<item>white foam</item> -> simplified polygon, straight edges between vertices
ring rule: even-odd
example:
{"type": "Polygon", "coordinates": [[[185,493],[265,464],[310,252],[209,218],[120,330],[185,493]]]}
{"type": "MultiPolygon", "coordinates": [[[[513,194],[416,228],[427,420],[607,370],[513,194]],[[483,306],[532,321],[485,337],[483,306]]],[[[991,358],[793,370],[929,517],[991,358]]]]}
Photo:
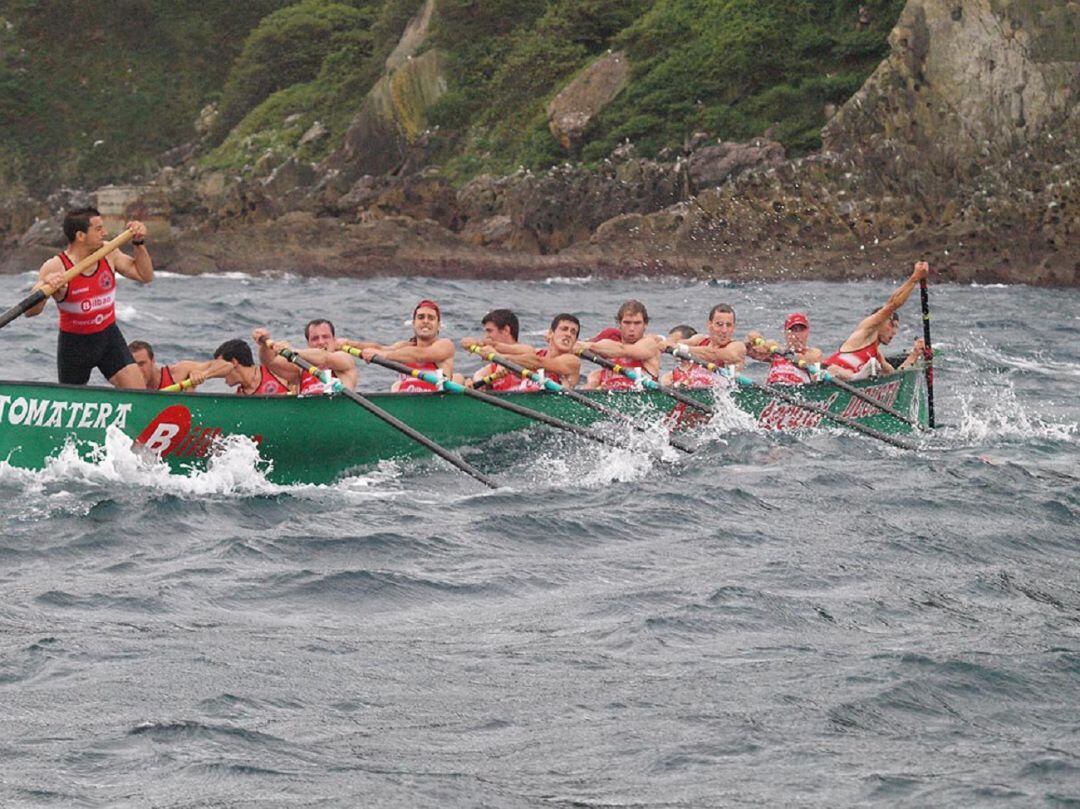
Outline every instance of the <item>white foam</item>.
{"type": "Polygon", "coordinates": [[[984,381],[959,393],[960,416],[959,425],[954,428],[944,428],[944,437],[957,439],[965,443],[984,443],[989,440],[998,441],[1017,438],[1027,441],[1033,438],[1041,438],[1056,441],[1075,441],[1080,434],[1080,426],[1076,423],[1054,423],[1029,414],[1019,400],[1012,382],[1000,374],[987,374],[984,381]]]}
{"type": "Polygon", "coordinates": [[[330,496],[338,500],[366,500],[396,496],[398,492],[387,489],[387,484],[400,476],[401,470],[391,462],[382,463],[370,474],[345,478],[329,486],[312,484],[282,485],[273,483],[267,477],[273,465],[259,456],[257,444],[245,436],[233,435],[220,440],[208,460],[205,468],[191,468],[184,474],[174,473],[167,464],[154,457],[147,457],[135,450],[130,438],[117,428],[109,427],[104,445],[91,447],[88,457],[71,439],[38,472],[13,467],[7,460],[0,462],[0,484],[14,484],[30,494],[56,484],[69,486],[81,484],[115,491],[119,486],[141,490],[154,495],[169,495],[187,499],[201,499],[209,496],[246,497],[284,494],[319,499],[330,496]]]}
{"type": "Polygon", "coordinates": [[[545,278],[543,283],[549,286],[556,285],[583,286],[592,283],[594,279],[592,275],[587,276],[577,277],[554,276],[545,278]]]}

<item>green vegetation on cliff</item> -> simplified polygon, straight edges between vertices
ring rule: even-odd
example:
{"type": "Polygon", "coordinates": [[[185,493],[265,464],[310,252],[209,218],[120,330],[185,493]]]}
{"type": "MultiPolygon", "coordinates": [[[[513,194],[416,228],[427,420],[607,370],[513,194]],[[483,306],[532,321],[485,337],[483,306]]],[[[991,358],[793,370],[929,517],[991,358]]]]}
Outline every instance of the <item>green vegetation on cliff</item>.
{"type": "Polygon", "coordinates": [[[154,157],[195,137],[194,121],[200,109],[218,93],[251,28],[270,12],[288,4],[290,0],[127,0],[110,3],[74,3],[69,0],[0,0],[0,181],[20,181],[39,194],[62,184],[89,185],[115,180],[153,165],[154,157]]]}
{"type": "Polygon", "coordinates": [[[599,160],[628,138],[646,155],[683,143],[692,132],[703,131],[722,139],[745,140],[770,131],[795,155],[819,148],[826,103],[842,104],[863,82],[887,52],[886,37],[903,7],[903,0],[865,0],[862,22],[858,4],[844,0],[568,0],[524,3],[526,18],[509,31],[504,30],[509,18],[497,2],[480,5],[468,0],[443,0],[435,42],[453,55],[452,89],[433,112],[434,122],[467,132],[454,160],[457,166],[507,170],[519,165],[537,169],[565,159],[599,160]],[[579,154],[565,154],[548,134],[545,107],[565,79],[609,48],[626,49],[634,68],[630,85],[592,124],[579,154]]]}
{"type": "MultiPolygon", "coordinates": [[[[734,141],[769,132],[796,155],[817,148],[826,104],[840,104],[858,88],[886,52],[886,37],[905,0],[862,0],[864,18],[854,0],[438,0],[426,47],[445,53],[447,90],[426,116],[438,130],[433,152],[451,176],[461,180],[480,171],[505,172],[522,165],[536,169],[567,160],[598,161],[627,138],[646,156],[679,144],[697,130],[734,141]],[[608,49],[626,50],[633,66],[629,85],[591,124],[576,151],[566,153],[547,130],[546,104],[575,74],[608,49]]],[[[127,0],[95,7],[52,0],[0,0],[0,179],[47,191],[61,184],[93,185],[154,168],[156,156],[196,137],[194,121],[205,104],[216,101],[220,108],[199,160],[205,166],[237,168],[254,163],[266,152],[318,160],[337,148],[367,93],[383,74],[386,60],[423,0],[169,0],[127,0]],[[300,136],[317,120],[329,134],[299,146],[300,136]]]]}

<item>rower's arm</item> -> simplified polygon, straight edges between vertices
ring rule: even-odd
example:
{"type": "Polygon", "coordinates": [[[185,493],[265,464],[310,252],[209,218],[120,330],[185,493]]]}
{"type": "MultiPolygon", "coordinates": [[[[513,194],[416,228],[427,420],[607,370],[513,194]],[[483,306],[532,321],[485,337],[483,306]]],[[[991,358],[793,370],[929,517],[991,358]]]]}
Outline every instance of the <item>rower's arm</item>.
{"type": "Polygon", "coordinates": [[[627,357],[644,361],[658,358],[660,353],[659,345],[651,340],[642,339],[632,345],[612,340],[604,340],[592,343],[592,349],[595,353],[608,358],[621,357],[627,357]]]}
{"type": "Polygon", "coordinates": [[[154,268],[152,260],[145,244],[135,244],[135,240],[142,242],[146,235],[146,227],[142,222],[132,221],[125,226],[135,234],[132,243],[132,257],[116,249],[109,258],[115,270],[125,277],[146,284],[153,280],[154,268]]]}
{"type": "Polygon", "coordinates": [[[443,338],[435,341],[431,346],[424,347],[407,344],[398,344],[387,351],[379,352],[387,359],[404,363],[414,363],[431,362],[439,364],[453,357],[455,349],[452,340],[443,338]]]}
{"type": "Polygon", "coordinates": [[[743,363],[747,352],[746,345],[739,341],[732,341],[722,348],[718,348],[708,345],[694,346],[690,347],[690,354],[696,358],[717,364],[734,365],[739,365],[743,363]]]}
{"type": "Polygon", "coordinates": [[[338,351],[332,352],[317,348],[308,348],[295,351],[299,357],[314,365],[327,368],[337,374],[341,374],[355,371],[356,363],[352,356],[338,351]]]}
{"type": "Polygon", "coordinates": [[[233,367],[231,363],[222,359],[213,359],[205,362],[185,360],[175,363],[169,366],[174,382],[182,382],[191,378],[197,386],[206,380],[213,378],[225,378],[233,367]]]}
{"type": "Polygon", "coordinates": [[[536,357],[537,367],[542,368],[545,372],[558,374],[563,381],[564,387],[575,387],[580,376],[581,364],[580,358],[576,355],[567,353],[554,357],[536,357]]]}
{"type": "Polygon", "coordinates": [[[921,281],[928,277],[929,267],[927,262],[920,261],[915,264],[911,276],[898,288],[891,294],[885,305],[859,323],[852,335],[841,346],[840,351],[851,351],[856,350],[870,343],[876,336],[879,328],[897,312],[906,302],[912,292],[921,281]]]}
{"type": "MultiPolygon", "coordinates": [[[[63,282],[63,264],[57,256],[45,261],[39,270],[38,279],[31,291],[42,289],[46,284],[53,289],[53,296],[62,296],[66,290],[66,286],[63,282]]],[[[49,297],[46,298],[26,311],[25,316],[29,317],[38,316],[44,309],[49,297]]]]}

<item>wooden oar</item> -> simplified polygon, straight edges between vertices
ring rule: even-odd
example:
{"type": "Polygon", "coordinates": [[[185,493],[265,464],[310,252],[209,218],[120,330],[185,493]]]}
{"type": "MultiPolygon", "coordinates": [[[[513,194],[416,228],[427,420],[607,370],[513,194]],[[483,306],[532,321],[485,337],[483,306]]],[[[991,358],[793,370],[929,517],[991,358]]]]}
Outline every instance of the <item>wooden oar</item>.
{"type": "Polygon", "coordinates": [[[928,284],[926,279],[920,279],[920,295],[923,321],[924,341],[925,375],[927,387],[928,422],[930,428],[935,428],[933,377],[933,359],[934,355],[931,342],[929,302],[928,304],[928,284]]]}
{"type": "MultiPolygon", "coordinates": [[[[831,384],[852,396],[872,406],[878,410],[920,431],[925,430],[924,426],[898,410],[879,401],[850,384],[835,377],[819,365],[815,368],[800,359],[794,361],[798,367],[809,370],[823,382],[831,384]]],[[[791,351],[782,351],[776,348],[770,351],[774,354],[779,354],[794,360],[796,354],[791,351]]]]}
{"type": "Polygon", "coordinates": [[[693,357],[675,353],[670,349],[665,349],[680,359],[686,359],[721,375],[735,380],[738,384],[755,389],[805,410],[816,413],[829,420],[882,441],[906,450],[917,449],[913,445],[839,414],[834,414],[826,407],[806,400],[772,386],[756,382],[743,375],[735,373],[730,369],[719,367],[693,357]]]}
{"type": "Polygon", "coordinates": [[[291,349],[274,347],[272,342],[264,340],[267,345],[287,360],[316,377],[336,393],[348,398],[378,418],[437,455],[490,488],[497,489],[498,484],[473,467],[432,440],[379,407],[360,394],[343,386],[330,372],[319,368],[304,359],[291,349]]]}
{"type": "Polygon", "coordinates": [[[585,349],[579,349],[576,353],[582,358],[639,382],[647,389],[661,392],[673,399],[710,415],[715,413],[713,407],[673,389],[663,387],[645,374],[638,373],[636,369],[624,367],[607,358],[585,349]]]}
{"type": "MultiPolygon", "coordinates": [[[[76,263],[64,273],[62,286],[68,283],[83,271],[128,242],[135,236],[131,230],[125,230],[93,253],[76,263]]],[[[19,303],[12,307],[0,316],[0,329],[48,297],[57,290],[48,284],[44,284],[19,303]]]]}
{"type": "MultiPolygon", "coordinates": [[[[629,415],[594,401],[579,392],[558,383],[544,375],[508,360],[487,348],[474,344],[469,350],[485,359],[527,379],[535,381],[547,390],[571,399],[582,405],[623,422],[640,432],[647,434],[651,432],[649,428],[638,423],[629,415]]],[[[669,434],[668,439],[670,444],[677,449],[687,453],[694,453],[694,448],[686,445],[674,436],[669,434]]]]}
{"type": "MultiPolygon", "coordinates": [[[[596,442],[622,449],[629,449],[626,444],[583,427],[479,391],[474,390],[445,378],[441,374],[412,368],[404,364],[376,355],[370,361],[401,374],[422,380],[452,393],[474,398],[496,407],[501,408],[533,420],[567,431],[596,442]]],[[[359,350],[344,348],[351,353],[360,354],[359,350]]]]}

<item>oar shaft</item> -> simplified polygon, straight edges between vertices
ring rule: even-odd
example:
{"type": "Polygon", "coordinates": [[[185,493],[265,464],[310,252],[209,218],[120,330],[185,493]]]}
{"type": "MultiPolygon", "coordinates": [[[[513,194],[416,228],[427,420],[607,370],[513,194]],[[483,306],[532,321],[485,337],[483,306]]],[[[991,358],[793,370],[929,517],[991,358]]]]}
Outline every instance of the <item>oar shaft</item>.
{"type": "MultiPolygon", "coordinates": [[[[584,406],[628,424],[638,432],[649,433],[648,428],[634,421],[629,415],[592,400],[577,391],[566,387],[532,370],[512,362],[492,351],[486,351],[479,346],[474,345],[468,350],[477,354],[487,361],[498,365],[525,378],[541,383],[548,390],[573,400],[584,406]]],[[[674,436],[669,436],[669,443],[677,449],[691,454],[695,450],[676,440],[674,436]]]]}
{"type": "Polygon", "coordinates": [[[934,396],[933,381],[934,377],[933,360],[933,352],[931,340],[930,315],[928,297],[928,283],[926,279],[920,279],[920,295],[923,321],[924,341],[925,374],[927,389],[928,423],[931,429],[935,427],[934,396]]]}
{"type": "Polygon", "coordinates": [[[584,359],[620,374],[624,375],[635,381],[640,381],[645,388],[661,392],[673,399],[703,412],[710,414],[714,414],[714,409],[708,405],[694,398],[668,388],[662,387],[654,380],[632,368],[627,368],[586,349],[581,349],[576,353],[584,359]]]}
{"type": "Polygon", "coordinates": [[[452,380],[442,379],[432,372],[411,368],[404,364],[376,355],[370,361],[405,375],[414,377],[433,384],[441,383],[444,389],[452,393],[459,394],[482,401],[488,404],[578,435],[585,438],[617,448],[626,448],[625,444],[580,426],[522,406],[495,396],[471,389],[452,380]]]}
{"type": "MultiPolygon", "coordinates": [[[[78,262],[64,272],[64,284],[68,283],[87,268],[93,265],[112,252],[132,239],[134,234],[131,230],[125,230],[115,238],[106,243],[96,251],[78,262]]],[[[4,327],[57,291],[46,283],[19,303],[7,310],[0,318],[0,328],[4,327]]]]}
{"type": "MultiPolygon", "coordinates": [[[[719,373],[731,376],[738,384],[759,390],[773,397],[787,402],[802,409],[819,414],[824,418],[898,447],[910,450],[915,448],[909,444],[901,440],[841,415],[832,413],[827,407],[806,400],[771,386],[755,382],[744,375],[736,373],[727,369],[720,369],[719,373]]],[[[707,364],[691,356],[690,361],[702,365],[707,364]]],[[[674,353],[668,348],[669,353],[674,353]]]]}
{"type": "MultiPolygon", "coordinates": [[[[919,430],[923,429],[922,425],[894,408],[881,402],[850,384],[831,375],[825,369],[820,369],[819,373],[821,380],[846,392],[850,395],[899,420],[919,430]]],[[[772,350],[771,354],[777,354],[787,357],[791,360],[797,356],[794,351],[772,350]]],[[[802,368],[808,368],[807,364],[801,360],[795,360],[795,364],[802,368]]]]}
{"type": "Polygon", "coordinates": [[[359,405],[370,413],[457,468],[492,489],[498,489],[498,484],[466,462],[418,431],[376,405],[362,395],[341,385],[339,381],[334,379],[326,372],[301,357],[295,352],[289,349],[276,349],[279,354],[289,361],[325,382],[330,381],[337,382],[334,391],[359,405]]]}

